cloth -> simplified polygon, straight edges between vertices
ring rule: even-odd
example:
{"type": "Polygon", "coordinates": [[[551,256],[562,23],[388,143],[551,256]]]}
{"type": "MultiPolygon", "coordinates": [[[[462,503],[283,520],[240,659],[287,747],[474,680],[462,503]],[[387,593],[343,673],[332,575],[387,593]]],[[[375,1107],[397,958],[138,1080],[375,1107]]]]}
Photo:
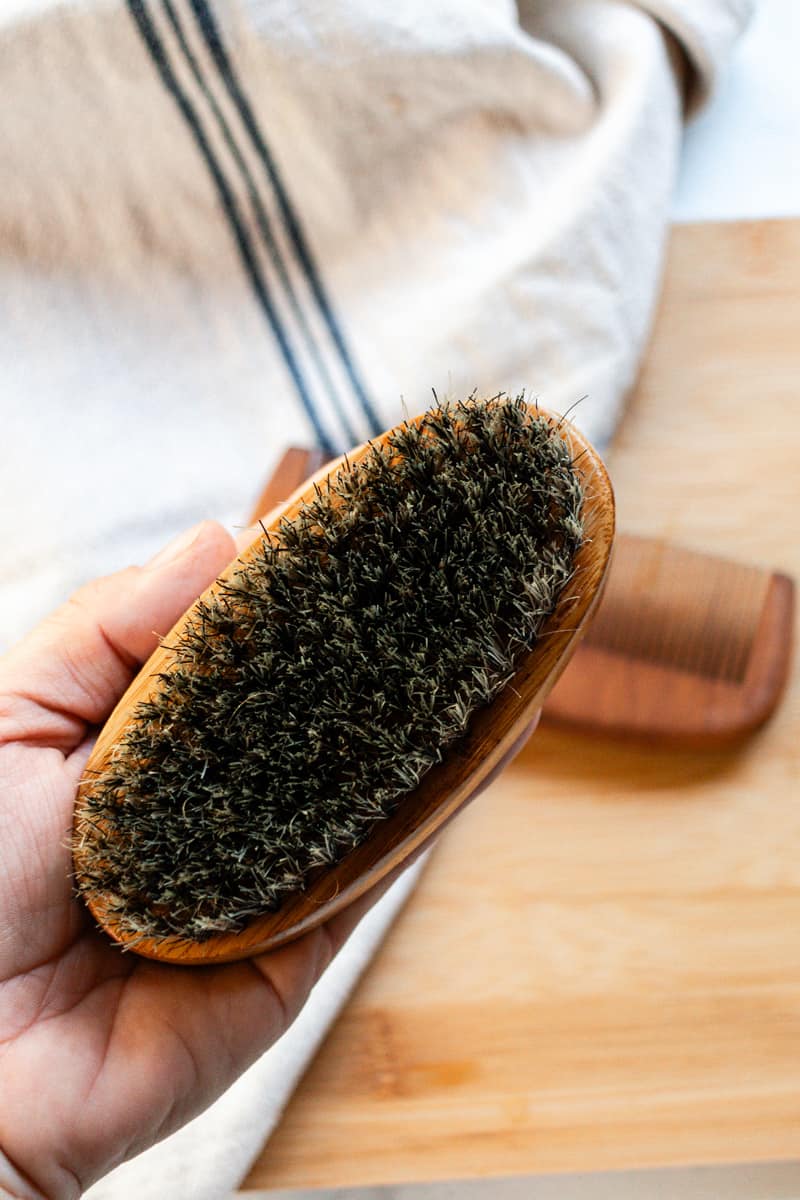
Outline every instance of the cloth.
{"type": "MultiPolygon", "coordinates": [[[[655,303],[683,115],[671,46],[688,62],[691,105],[703,102],[750,10],[749,0],[411,0],[392,6],[349,0],[7,0],[0,4],[0,179],[0,403],[2,407],[0,538],[0,649],[86,579],[151,555],[168,537],[205,516],[236,525],[286,444],[315,442],[341,450],[427,405],[430,395],[527,390],[558,411],[583,397],[576,420],[601,445],[609,438],[636,373],[655,303]]],[[[237,1159],[208,1165],[206,1191],[166,1165],[164,1149],[147,1152],[174,1199],[222,1194],[245,1171],[335,1008],[320,1004],[249,1075],[250,1083],[220,1101],[237,1159]]],[[[98,1197],[144,1196],[145,1156],[94,1191],[98,1197]]],[[[343,996],[380,933],[340,957],[343,996]]],[[[171,1139],[177,1155],[195,1156],[208,1128],[171,1139]]]]}

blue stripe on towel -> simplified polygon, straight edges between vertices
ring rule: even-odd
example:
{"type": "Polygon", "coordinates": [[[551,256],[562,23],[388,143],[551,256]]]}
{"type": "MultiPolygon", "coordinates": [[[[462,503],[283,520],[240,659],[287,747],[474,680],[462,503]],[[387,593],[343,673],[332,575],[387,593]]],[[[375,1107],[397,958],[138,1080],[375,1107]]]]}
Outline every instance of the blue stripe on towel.
{"type": "Polygon", "coordinates": [[[212,149],[194,107],[178,81],[146,5],[146,0],[127,0],[128,8],[164,85],[178,107],[190,131],[212,177],[221,203],[237,245],[248,279],[278,343],[298,394],[321,446],[332,454],[335,448],[324,428],[305,382],[294,352],[276,312],[235,197],[212,149]]]}
{"type": "Polygon", "coordinates": [[[291,281],[287,268],[273,232],[272,223],[252,173],[237,142],[230,124],[221,109],[204,75],[202,66],[188,43],[180,17],[172,0],[162,0],[162,5],[190,71],[210,108],[226,146],[242,176],[253,209],[260,234],[285,293],[290,309],[296,320],[309,355],[315,367],[344,430],[349,446],[361,440],[342,404],[333,381],[317,345],[307,319],[291,281]]]}
{"type": "Polygon", "coordinates": [[[299,261],[303,268],[317,303],[369,425],[372,435],[382,432],[382,424],[362,383],[326,293],[320,276],[274,159],[263,135],[252,107],[237,77],[223,42],[210,4],[205,0],[191,0],[197,21],[218,70],[232,100],[236,106],[275,192],[284,221],[299,261]]]}

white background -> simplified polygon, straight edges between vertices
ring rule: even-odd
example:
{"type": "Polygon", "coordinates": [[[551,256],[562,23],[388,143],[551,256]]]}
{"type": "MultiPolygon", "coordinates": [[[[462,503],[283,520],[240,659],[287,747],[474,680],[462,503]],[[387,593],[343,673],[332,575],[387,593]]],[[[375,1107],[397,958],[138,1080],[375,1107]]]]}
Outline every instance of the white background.
{"type": "Polygon", "coordinates": [[[800,0],[759,0],[756,16],[738,47],[711,103],[689,124],[673,210],[674,219],[680,221],[798,216],[800,212],[800,0]]]}

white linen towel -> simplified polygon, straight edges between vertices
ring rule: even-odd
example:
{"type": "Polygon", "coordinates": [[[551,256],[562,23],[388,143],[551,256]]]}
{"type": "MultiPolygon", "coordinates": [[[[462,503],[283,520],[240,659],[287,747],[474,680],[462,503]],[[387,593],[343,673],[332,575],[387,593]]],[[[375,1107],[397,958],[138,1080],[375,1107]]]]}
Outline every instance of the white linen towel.
{"type": "MultiPolygon", "coordinates": [[[[343,0],[0,0],[0,289],[1,540],[0,650],[88,577],[147,557],[177,531],[208,515],[235,524],[286,444],[318,442],[339,450],[362,438],[427,405],[429,394],[530,390],[557,410],[587,394],[576,420],[600,444],[609,437],[634,376],[653,312],[682,123],[678,59],[685,57],[694,104],[707,93],[750,9],[749,0],[409,0],[391,5],[343,0]]],[[[351,940],[294,1028],[208,1114],[91,1189],[94,1200],[167,1194],[174,1199],[222,1196],[243,1177],[329,1022],[412,883],[407,875],[351,940]]]]}

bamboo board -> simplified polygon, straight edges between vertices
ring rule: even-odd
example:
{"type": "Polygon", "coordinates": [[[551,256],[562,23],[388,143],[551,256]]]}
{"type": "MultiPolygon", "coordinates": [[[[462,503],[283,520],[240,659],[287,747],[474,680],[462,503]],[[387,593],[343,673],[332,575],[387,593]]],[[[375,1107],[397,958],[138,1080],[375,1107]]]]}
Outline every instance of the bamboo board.
{"type": "MultiPolygon", "coordinates": [[[[308,1072],[245,1186],[251,1188],[358,1185],[444,1178],[787,1158],[800,1152],[800,676],[795,667],[787,697],[767,728],[736,753],[657,753],[542,729],[496,784],[446,832],[415,894],[308,1072]]],[[[800,414],[800,221],[681,226],[672,235],[663,300],[646,363],[611,459],[621,526],[800,575],[800,414]]]]}

